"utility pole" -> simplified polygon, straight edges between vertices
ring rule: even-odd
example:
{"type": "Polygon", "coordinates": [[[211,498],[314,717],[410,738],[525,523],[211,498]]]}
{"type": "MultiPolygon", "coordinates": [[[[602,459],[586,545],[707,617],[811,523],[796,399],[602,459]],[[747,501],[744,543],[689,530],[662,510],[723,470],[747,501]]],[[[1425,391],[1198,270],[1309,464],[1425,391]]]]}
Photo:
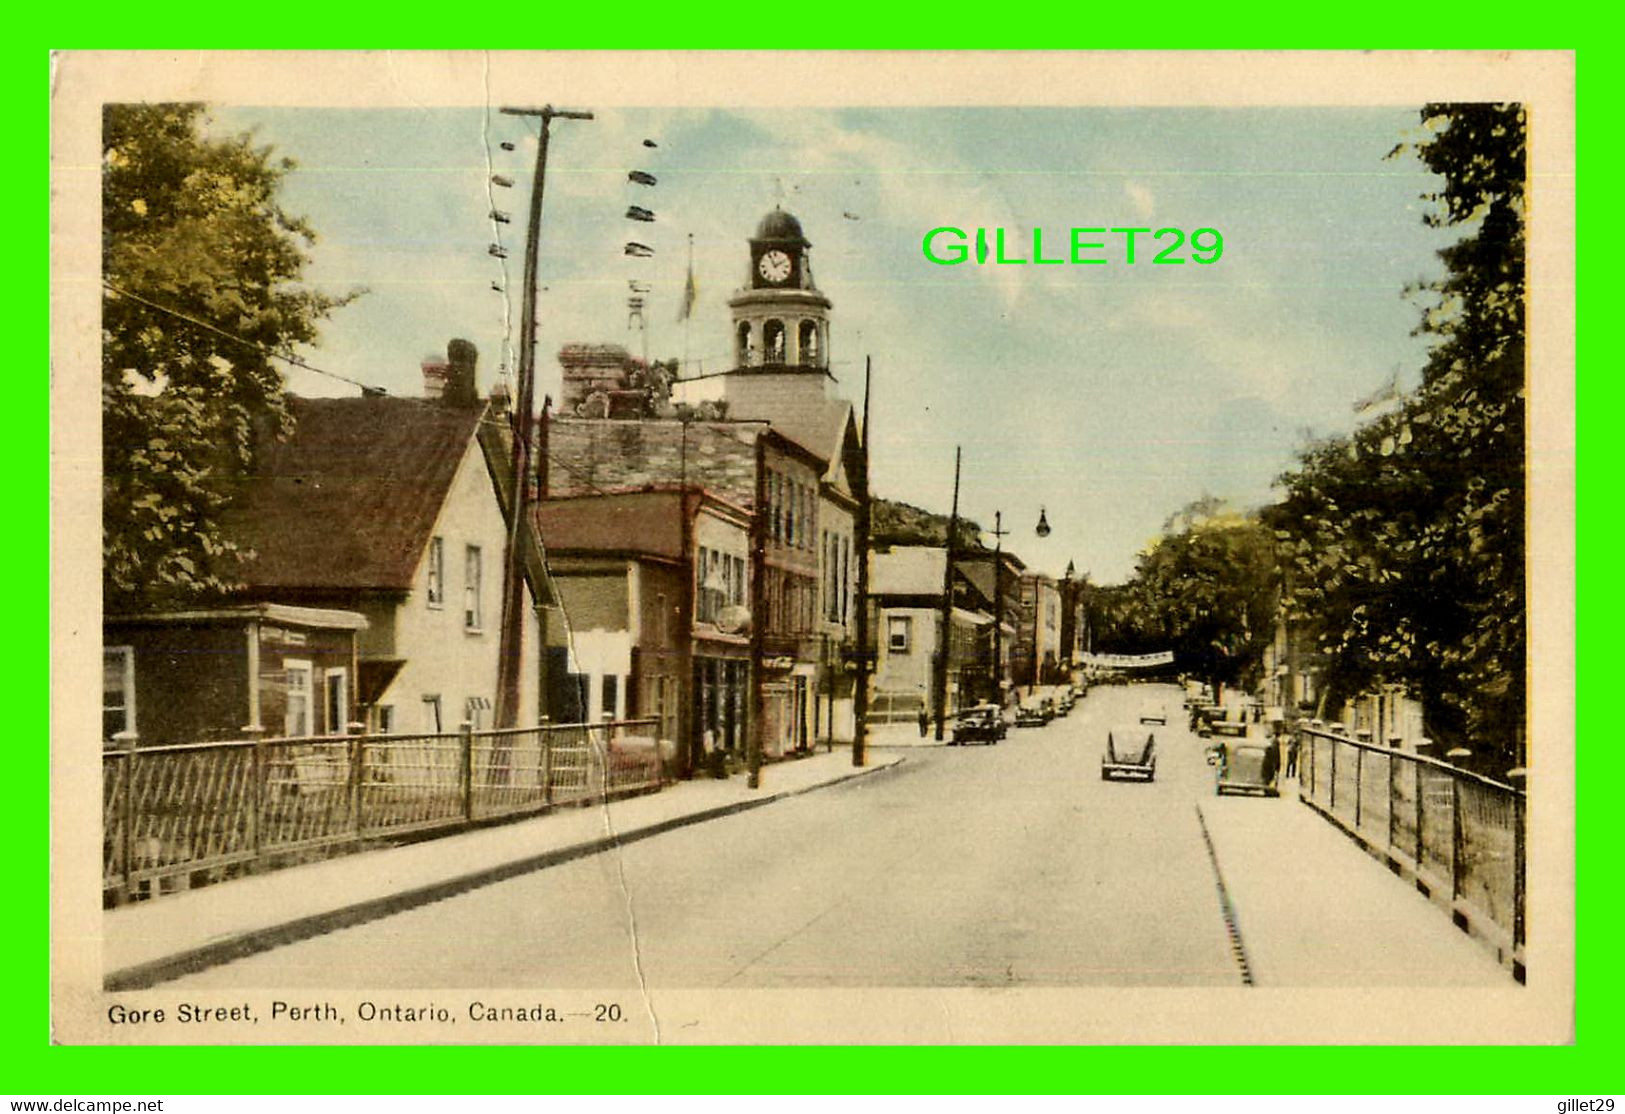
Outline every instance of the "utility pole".
{"type": "Polygon", "coordinates": [[[751,706],[747,727],[747,748],[748,788],[760,787],[765,725],[766,699],[764,680],[765,634],[767,591],[766,582],[767,508],[766,429],[757,435],[755,446],[754,508],[751,523],[751,579],[750,588],[751,608],[749,685],[751,694],[751,706]]]}
{"type": "Polygon", "coordinates": [[[593,113],[548,107],[503,107],[500,111],[506,115],[540,117],[541,125],[530,200],[525,253],[517,397],[513,413],[512,494],[508,507],[511,517],[505,549],[497,704],[494,720],[499,729],[518,725],[524,633],[524,583],[522,551],[530,540],[529,499],[533,421],[539,240],[550,124],[554,118],[592,120],[593,113]]]}
{"type": "Polygon", "coordinates": [[[938,638],[937,668],[934,680],[935,698],[935,740],[941,742],[944,738],[949,691],[951,636],[955,538],[958,528],[958,506],[961,454],[961,447],[956,445],[954,481],[951,516],[945,544],[945,566],[938,638]]]}
{"type": "Polygon", "coordinates": [[[994,571],[993,671],[994,701],[1002,710],[1004,705],[1002,685],[1002,624],[1004,616],[1002,590],[1002,538],[1008,532],[1002,531],[1002,511],[995,511],[995,528],[992,533],[995,538],[994,571]]]}
{"type": "Polygon", "coordinates": [[[871,519],[870,476],[870,386],[872,375],[872,360],[866,356],[861,447],[862,488],[855,518],[855,545],[857,561],[855,611],[856,639],[854,693],[854,734],[852,764],[859,768],[866,764],[867,706],[869,695],[869,665],[872,652],[869,633],[868,576],[871,519]]]}

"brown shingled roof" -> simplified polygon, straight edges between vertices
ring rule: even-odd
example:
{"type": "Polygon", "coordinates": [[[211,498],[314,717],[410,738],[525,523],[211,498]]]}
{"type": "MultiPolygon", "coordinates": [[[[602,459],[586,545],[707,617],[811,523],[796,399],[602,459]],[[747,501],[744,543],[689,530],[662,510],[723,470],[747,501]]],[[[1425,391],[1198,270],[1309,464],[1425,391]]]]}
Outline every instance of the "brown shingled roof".
{"type": "Polygon", "coordinates": [[[587,552],[642,554],[670,560],[682,560],[682,494],[674,492],[622,493],[545,501],[533,508],[542,538],[550,553],[587,552]]]}
{"type": "Polygon", "coordinates": [[[241,576],[250,588],[353,589],[410,589],[416,568],[463,456],[469,451],[483,408],[455,408],[423,400],[383,397],[309,399],[290,397],[288,401],[297,427],[288,441],[262,443],[253,477],[225,520],[227,536],[258,555],[244,565],[241,576]]]}

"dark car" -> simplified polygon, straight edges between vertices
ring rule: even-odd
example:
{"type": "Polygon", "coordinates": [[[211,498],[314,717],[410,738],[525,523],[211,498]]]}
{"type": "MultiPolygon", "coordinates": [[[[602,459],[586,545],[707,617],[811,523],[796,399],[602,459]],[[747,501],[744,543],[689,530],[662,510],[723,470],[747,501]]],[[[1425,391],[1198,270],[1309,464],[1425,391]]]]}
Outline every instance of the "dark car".
{"type": "Polygon", "coordinates": [[[1208,748],[1208,761],[1216,767],[1216,792],[1219,796],[1234,793],[1256,794],[1269,797],[1278,797],[1278,749],[1274,742],[1252,741],[1243,740],[1234,742],[1219,742],[1208,748]]]}
{"type": "Polygon", "coordinates": [[[973,742],[995,744],[1006,734],[1006,725],[999,709],[991,704],[982,704],[962,711],[957,715],[949,745],[958,745],[973,742]]]}
{"type": "Polygon", "coordinates": [[[1155,776],[1155,734],[1144,725],[1120,725],[1108,730],[1101,768],[1102,780],[1125,779],[1152,781],[1155,776]]]}
{"type": "Polygon", "coordinates": [[[1047,711],[1040,702],[1033,700],[1023,701],[1017,711],[1015,722],[1017,727],[1030,726],[1042,726],[1049,722],[1053,717],[1052,711],[1047,711]]]}

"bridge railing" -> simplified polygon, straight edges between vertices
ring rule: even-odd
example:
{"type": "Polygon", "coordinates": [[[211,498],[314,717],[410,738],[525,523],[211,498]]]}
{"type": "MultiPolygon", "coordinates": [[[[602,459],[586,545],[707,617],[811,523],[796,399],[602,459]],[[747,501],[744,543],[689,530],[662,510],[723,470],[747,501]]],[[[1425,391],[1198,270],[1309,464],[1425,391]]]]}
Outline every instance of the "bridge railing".
{"type": "Polygon", "coordinates": [[[1401,872],[1412,871],[1420,889],[1447,902],[1456,922],[1495,943],[1518,968],[1525,939],[1525,839],[1526,795],[1522,790],[1429,757],[1307,728],[1299,728],[1299,797],[1334,821],[1401,872]]]}
{"type": "Polygon", "coordinates": [[[473,823],[659,788],[665,783],[656,718],[436,734],[293,737],[148,747],[129,744],[103,753],[103,888],[108,901],[141,898],[269,865],[336,854],[362,842],[454,830],[473,823]]]}

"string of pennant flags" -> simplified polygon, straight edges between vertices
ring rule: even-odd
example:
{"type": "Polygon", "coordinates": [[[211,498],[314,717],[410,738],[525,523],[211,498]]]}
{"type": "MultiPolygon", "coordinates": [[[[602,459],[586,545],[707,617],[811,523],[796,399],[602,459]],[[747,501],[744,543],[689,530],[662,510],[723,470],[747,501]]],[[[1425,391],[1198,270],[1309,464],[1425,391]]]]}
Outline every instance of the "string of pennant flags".
{"type": "MultiPolygon", "coordinates": [[[[642,274],[627,278],[628,288],[626,299],[628,329],[637,329],[644,334],[645,348],[647,341],[647,323],[645,314],[652,285],[642,274]]],[[[503,241],[503,227],[512,224],[512,213],[493,203],[489,213],[494,235],[487,249],[491,257],[505,263],[501,279],[490,283],[494,292],[506,294],[508,285],[505,262],[509,257],[509,248],[503,241]]],[[[697,286],[693,272],[693,239],[691,234],[688,238],[689,255],[687,275],[677,314],[678,321],[686,321],[691,317],[697,297],[697,286]]],[[[622,257],[631,260],[646,260],[657,256],[657,248],[642,238],[627,237],[621,248],[622,257]]],[[[624,211],[624,218],[635,225],[656,224],[658,217],[656,209],[638,199],[628,204],[624,211]]],[[[658,186],[659,180],[656,174],[647,169],[635,168],[627,172],[627,181],[634,188],[652,190],[658,186]]],[[[488,180],[495,189],[513,189],[516,179],[510,174],[494,171],[488,180]]],[[[659,150],[660,143],[651,137],[640,141],[645,152],[659,150]]],[[[517,151],[517,143],[504,139],[498,144],[502,151],[511,152],[517,151]]]]}

